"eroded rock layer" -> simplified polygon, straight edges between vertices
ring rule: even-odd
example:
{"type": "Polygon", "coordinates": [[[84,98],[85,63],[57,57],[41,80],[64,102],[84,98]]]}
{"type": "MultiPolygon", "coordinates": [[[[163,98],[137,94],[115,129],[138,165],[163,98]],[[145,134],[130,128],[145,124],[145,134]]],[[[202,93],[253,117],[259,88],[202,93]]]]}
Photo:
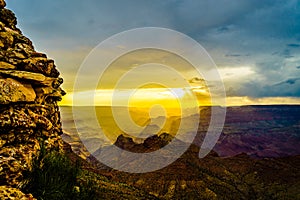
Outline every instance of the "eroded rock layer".
{"type": "Polygon", "coordinates": [[[62,147],[62,141],[60,137],[62,133],[59,108],[57,103],[65,93],[60,87],[63,81],[60,77],[53,60],[47,58],[46,54],[36,52],[31,41],[26,37],[22,33],[16,26],[17,22],[16,18],[13,12],[5,8],[5,2],[0,0],[0,186],[17,187],[22,179],[22,172],[30,167],[30,162],[33,156],[39,151],[42,140],[48,149],[62,147]]]}

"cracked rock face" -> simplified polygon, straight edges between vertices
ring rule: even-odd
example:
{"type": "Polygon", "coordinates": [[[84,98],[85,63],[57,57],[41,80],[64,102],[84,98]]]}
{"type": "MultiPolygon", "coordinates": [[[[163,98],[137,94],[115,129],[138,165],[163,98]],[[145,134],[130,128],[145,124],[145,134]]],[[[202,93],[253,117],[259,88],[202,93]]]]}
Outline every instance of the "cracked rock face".
{"type": "Polygon", "coordinates": [[[37,200],[30,194],[25,194],[19,190],[18,189],[5,186],[0,186],[0,199],[7,200],[5,199],[14,200],[37,200]]]}
{"type": "Polygon", "coordinates": [[[11,191],[18,196],[21,195],[25,200],[27,195],[23,195],[15,189],[22,179],[22,172],[29,168],[32,157],[37,154],[40,148],[40,142],[45,141],[47,149],[62,149],[62,141],[60,137],[62,133],[59,108],[57,104],[65,93],[60,86],[63,81],[52,59],[48,59],[44,53],[36,52],[31,41],[16,27],[17,20],[13,12],[5,8],[6,5],[4,0],[0,0],[0,187],[5,188],[11,188],[7,192],[11,191]]]}

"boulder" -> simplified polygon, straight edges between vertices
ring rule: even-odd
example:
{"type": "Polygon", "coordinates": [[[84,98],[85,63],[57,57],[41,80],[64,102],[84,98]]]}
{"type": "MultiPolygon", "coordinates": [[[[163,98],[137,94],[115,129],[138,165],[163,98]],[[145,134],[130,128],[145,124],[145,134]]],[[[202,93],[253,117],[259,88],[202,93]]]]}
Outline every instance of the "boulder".
{"type": "Polygon", "coordinates": [[[30,84],[20,82],[11,78],[4,78],[6,79],[1,78],[0,81],[0,104],[8,104],[14,102],[34,102],[36,95],[34,90],[30,84]]]}

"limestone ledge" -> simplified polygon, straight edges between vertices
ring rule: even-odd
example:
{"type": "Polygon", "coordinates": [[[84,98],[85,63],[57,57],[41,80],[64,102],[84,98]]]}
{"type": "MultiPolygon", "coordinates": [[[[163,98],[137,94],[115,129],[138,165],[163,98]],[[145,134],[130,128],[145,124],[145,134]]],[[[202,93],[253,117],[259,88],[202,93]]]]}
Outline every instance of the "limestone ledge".
{"type": "Polygon", "coordinates": [[[57,78],[47,77],[42,74],[17,70],[0,70],[0,104],[6,104],[19,102],[23,102],[34,103],[32,102],[42,103],[46,98],[51,97],[58,100],[61,100],[61,98],[65,93],[59,86],[62,84],[63,80],[62,78],[57,78]]]}

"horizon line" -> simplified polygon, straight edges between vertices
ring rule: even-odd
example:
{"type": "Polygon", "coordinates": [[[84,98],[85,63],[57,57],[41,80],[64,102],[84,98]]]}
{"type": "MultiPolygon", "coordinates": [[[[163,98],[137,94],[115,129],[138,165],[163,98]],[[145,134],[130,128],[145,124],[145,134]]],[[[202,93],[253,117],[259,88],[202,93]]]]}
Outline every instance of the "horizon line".
{"type": "MultiPolygon", "coordinates": [[[[235,105],[230,105],[226,106],[218,105],[201,105],[197,107],[238,107],[255,106],[300,106],[300,102],[299,104],[295,103],[297,104],[253,104],[235,105]]],[[[122,107],[139,108],[149,108],[149,106],[126,106],[118,105],[120,106],[103,105],[59,105],[59,107],[122,107]]],[[[166,107],[169,108],[179,108],[177,107],[166,107]]]]}

